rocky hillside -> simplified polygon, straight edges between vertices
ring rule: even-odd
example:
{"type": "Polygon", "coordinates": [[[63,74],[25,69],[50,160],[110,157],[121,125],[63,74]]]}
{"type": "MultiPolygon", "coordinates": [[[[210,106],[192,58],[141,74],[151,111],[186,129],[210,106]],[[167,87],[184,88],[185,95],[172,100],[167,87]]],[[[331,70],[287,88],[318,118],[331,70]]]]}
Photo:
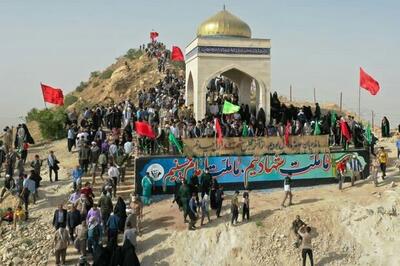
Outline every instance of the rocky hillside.
{"type": "MultiPolygon", "coordinates": [[[[117,58],[116,62],[111,65],[101,72],[97,71],[91,72],[89,80],[85,82],[81,82],[74,92],[67,94],[65,98],[65,102],[66,106],[78,108],[99,103],[108,103],[117,102],[128,97],[136,101],[138,92],[143,89],[146,89],[157,84],[159,80],[163,78],[164,74],[158,72],[157,67],[157,58],[150,59],[145,55],[143,51],[132,49],[123,56],[117,58]]],[[[183,64],[173,64],[167,63],[166,67],[171,69],[178,74],[184,75],[183,64]]]]}

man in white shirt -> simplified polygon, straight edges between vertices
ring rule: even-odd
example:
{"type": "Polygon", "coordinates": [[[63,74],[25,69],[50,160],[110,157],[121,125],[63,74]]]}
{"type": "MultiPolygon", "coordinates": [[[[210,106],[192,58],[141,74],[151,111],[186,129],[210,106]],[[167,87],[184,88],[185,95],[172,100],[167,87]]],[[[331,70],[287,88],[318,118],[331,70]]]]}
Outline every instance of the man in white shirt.
{"type": "Polygon", "coordinates": [[[306,264],[306,256],[308,255],[312,266],[313,264],[314,266],[313,260],[312,243],[311,239],[314,237],[310,234],[312,228],[306,225],[304,225],[298,230],[298,234],[302,237],[301,247],[302,251],[302,254],[303,266],[307,265],[306,264]]]}
{"type": "Polygon", "coordinates": [[[118,168],[113,164],[115,163],[111,163],[108,171],[108,175],[111,180],[112,178],[113,184],[113,192],[115,198],[116,196],[116,191],[118,178],[120,174],[118,168]]]}

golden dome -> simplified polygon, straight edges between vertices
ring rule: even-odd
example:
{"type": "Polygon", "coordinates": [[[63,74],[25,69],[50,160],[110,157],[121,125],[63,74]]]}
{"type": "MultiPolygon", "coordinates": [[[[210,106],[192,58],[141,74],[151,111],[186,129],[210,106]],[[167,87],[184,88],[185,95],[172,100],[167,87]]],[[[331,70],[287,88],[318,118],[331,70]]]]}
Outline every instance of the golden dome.
{"type": "Polygon", "coordinates": [[[197,34],[198,37],[211,36],[223,36],[238,37],[251,38],[251,30],[247,23],[246,23],[239,18],[224,9],[216,14],[205,21],[198,27],[197,34]]]}

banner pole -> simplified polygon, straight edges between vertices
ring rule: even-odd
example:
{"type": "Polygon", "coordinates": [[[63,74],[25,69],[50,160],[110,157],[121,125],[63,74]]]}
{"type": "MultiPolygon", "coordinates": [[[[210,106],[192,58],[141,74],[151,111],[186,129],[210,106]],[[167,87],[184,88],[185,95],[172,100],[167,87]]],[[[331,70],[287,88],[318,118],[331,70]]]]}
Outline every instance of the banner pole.
{"type": "Polygon", "coordinates": [[[372,126],[372,132],[374,129],[374,111],[372,110],[371,122],[372,126]]]}
{"type": "Polygon", "coordinates": [[[40,83],[40,86],[42,90],[42,94],[45,108],[48,109],[46,103],[44,96],[43,90],[42,83],[40,83]]]}
{"type": "Polygon", "coordinates": [[[314,86],[313,93],[314,105],[316,102],[316,89],[314,86]]]}
{"type": "Polygon", "coordinates": [[[359,91],[358,104],[358,110],[359,120],[361,120],[361,87],[359,87],[359,91]]]}

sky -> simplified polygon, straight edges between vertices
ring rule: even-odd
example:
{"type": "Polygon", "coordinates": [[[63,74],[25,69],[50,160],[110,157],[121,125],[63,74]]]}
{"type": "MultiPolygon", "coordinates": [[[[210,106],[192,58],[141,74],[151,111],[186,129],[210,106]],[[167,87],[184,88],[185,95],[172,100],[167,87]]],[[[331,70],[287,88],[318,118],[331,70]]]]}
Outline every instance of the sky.
{"type": "Polygon", "coordinates": [[[224,3],[226,9],[248,23],[252,30],[252,37],[271,39],[271,67],[272,91],[288,96],[292,84],[294,100],[313,100],[313,87],[316,91],[317,101],[339,103],[339,93],[343,91],[343,105],[347,110],[358,111],[358,82],[360,65],[380,82],[381,90],[377,96],[371,96],[365,91],[361,91],[361,114],[364,119],[371,119],[372,109],[376,114],[375,123],[379,122],[385,114],[394,126],[400,123],[400,113],[397,109],[400,79],[396,72],[400,69],[400,15],[400,1],[344,0],[305,0],[279,1],[205,0],[199,1],[177,0],[140,1],[130,0],[107,1],[103,0],[46,0],[30,1],[0,0],[0,126],[15,124],[33,107],[43,108],[44,104],[40,89],[40,81],[63,89],[65,93],[73,91],[80,82],[87,80],[92,71],[104,69],[131,48],[136,48],[149,41],[149,32],[154,29],[160,33],[159,40],[170,46],[177,45],[183,48],[194,39],[199,24],[222,9],[224,3]]]}

